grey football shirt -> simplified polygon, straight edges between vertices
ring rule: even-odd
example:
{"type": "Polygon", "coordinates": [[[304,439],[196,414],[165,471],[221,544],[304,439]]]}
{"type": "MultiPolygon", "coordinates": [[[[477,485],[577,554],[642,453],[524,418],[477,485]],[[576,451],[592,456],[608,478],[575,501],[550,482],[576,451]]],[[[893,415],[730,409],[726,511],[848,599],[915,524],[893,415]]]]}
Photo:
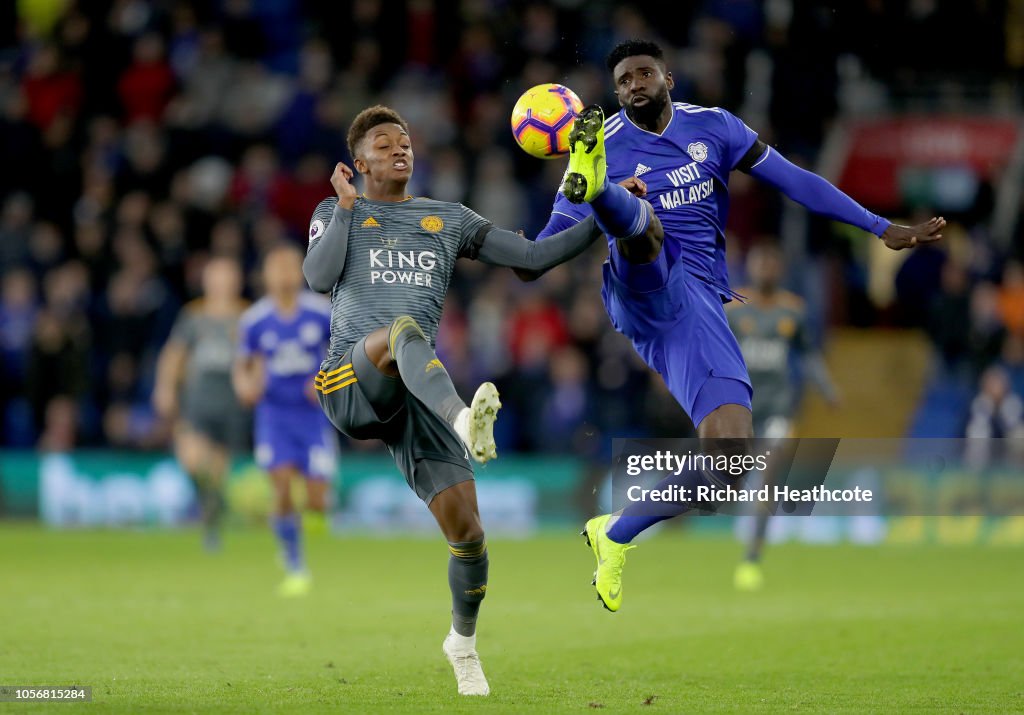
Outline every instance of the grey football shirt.
{"type": "MultiPolygon", "coordinates": [[[[490,225],[488,221],[461,204],[411,197],[403,202],[380,202],[358,197],[353,207],[344,267],[331,292],[332,311],[330,344],[325,365],[340,357],[356,342],[374,330],[389,325],[398,315],[410,315],[419,323],[430,343],[434,345],[448,287],[457,258],[472,255],[471,245],[480,229],[490,225]]],[[[317,244],[332,219],[338,198],[332,196],[320,202],[309,225],[310,249],[317,244]]]]}
{"type": "Polygon", "coordinates": [[[792,372],[794,353],[799,355],[812,350],[805,326],[805,310],[801,300],[792,294],[780,292],[774,301],[768,304],[756,302],[731,305],[727,308],[729,323],[736,336],[747,366],[753,389],[753,410],[756,422],[774,416],[790,416],[795,406],[796,389],[792,372]]]}
{"type": "Polygon", "coordinates": [[[170,339],[185,344],[189,355],[182,390],[182,404],[184,413],[239,409],[231,379],[231,372],[235,348],[239,318],[245,306],[239,302],[238,315],[226,317],[212,317],[204,313],[202,300],[196,300],[186,305],[179,314],[171,333],[170,339]]]}

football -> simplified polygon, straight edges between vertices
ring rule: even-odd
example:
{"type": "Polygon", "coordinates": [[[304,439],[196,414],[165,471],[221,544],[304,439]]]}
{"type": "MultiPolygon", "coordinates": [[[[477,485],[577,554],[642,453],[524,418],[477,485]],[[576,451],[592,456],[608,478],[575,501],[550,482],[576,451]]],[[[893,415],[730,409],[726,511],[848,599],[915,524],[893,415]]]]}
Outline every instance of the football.
{"type": "Polygon", "coordinates": [[[569,151],[568,136],[575,118],[583,108],[582,102],[572,90],[562,85],[549,83],[535,86],[523,93],[514,106],[511,117],[511,128],[517,144],[529,154],[537,158],[550,159],[566,155],[569,151]]]}

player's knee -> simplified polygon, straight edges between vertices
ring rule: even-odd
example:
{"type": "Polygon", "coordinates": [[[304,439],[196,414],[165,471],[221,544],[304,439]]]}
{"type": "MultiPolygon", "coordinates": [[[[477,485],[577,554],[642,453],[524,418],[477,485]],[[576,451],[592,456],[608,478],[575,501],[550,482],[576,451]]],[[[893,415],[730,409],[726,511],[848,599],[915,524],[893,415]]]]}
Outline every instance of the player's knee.
{"type": "Polygon", "coordinates": [[[275,494],[274,499],[275,507],[278,513],[288,513],[292,511],[294,507],[290,488],[281,488],[279,487],[275,489],[275,494]]]}
{"type": "Polygon", "coordinates": [[[368,334],[363,341],[363,350],[366,357],[377,370],[386,375],[398,375],[390,350],[390,325],[375,330],[368,334]]]}
{"type": "Polygon", "coordinates": [[[645,234],[629,239],[620,239],[617,241],[619,253],[630,263],[637,264],[645,264],[650,263],[656,259],[661,249],[661,242],[650,238],[645,234]]]}
{"type": "Polygon", "coordinates": [[[293,511],[293,504],[291,492],[291,483],[290,474],[275,470],[272,474],[272,480],[274,492],[274,505],[278,513],[287,513],[293,511]]]}
{"type": "Polygon", "coordinates": [[[307,493],[306,508],[310,510],[322,513],[326,511],[326,491],[321,488],[314,488],[311,482],[307,481],[307,493]]]}
{"type": "Polygon", "coordinates": [[[410,335],[423,336],[423,332],[417,321],[412,316],[406,315],[400,315],[390,324],[389,331],[389,336],[392,343],[397,339],[402,336],[410,335]]]}
{"type": "Polygon", "coordinates": [[[487,558],[487,547],[485,538],[481,529],[477,538],[462,540],[451,539],[448,543],[450,553],[456,559],[466,562],[478,562],[487,558]]]}
{"type": "Polygon", "coordinates": [[[464,513],[461,518],[447,519],[448,523],[443,525],[443,531],[448,543],[458,542],[465,543],[474,542],[483,542],[485,538],[484,530],[479,517],[472,513],[464,513]]]}
{"type": "Polygon", "coordinates": [[[721,441],[722,444],[730,444],[732,440],[741,440],[736,444],[742,444],[742,441],[753,437],[753,428],[750,410],[744,406],[736,404],[724,404],[710,412],[700,423],[698,427],[698,436],[702,439],[721,441]]]}
{"type": "Polygon", "coordinates": [[[469,543],[483,542],[485,539],[485,534],[482,526],[478,523],[474,524],[468,523],[458,525],[448,533],[448,538],[449,542],[469,543]]]}
{"type": "Polygon", "coordinates": [[[202,455],[202,451],[197,439],[191,433],[179,435],[175,441],[174,449],[176,458],[187,473],[193,476],[197,474],[200,469],[202,455]]]}
{"type": "Polygon", "coordinates": [[[287,489],[283,491],[279,491],[275,496],[275,511],[279,514],[288,514],[294,511],[294,504],[287,489]]]}
{"type": "Polygon", "coordinates": [[[402,346],[410,341],[418,339],[426,340],[425,334],[417,322],[412,316],[406,315],[399,316],[390,324],[388,334],[388,354],[392,359],[397,360],[398,356],[398,352],[402,346]]]}
{"type": "Polygon", "coordinates": [[[653,262],[661,252],[664,238],[664,230],[660,221],[654,212],[653,208],[648,204],[647,209],[650,213],[650,220],[646,229],[643,233],[628,239],[619,239],[617,243],[619,252],[628,262],[636,264],[644,264],[653,262]]]}
{"type": "Polygon", "coordinates": [[[175,451],[175,456],[184,471],[189,475],[193,477],[197,476],[199,472],[199,461],[194,452],[186,448],[178,447],[175,451]]]}
{"type": "Polygon", "coordinates": [[[650,220],[644,236],[649,240],[656,243],[659,249],[659,251],[664,239],[664,227],[654,211],[653,206],[648,205],[648,210],[650,213],[650,220]]]}

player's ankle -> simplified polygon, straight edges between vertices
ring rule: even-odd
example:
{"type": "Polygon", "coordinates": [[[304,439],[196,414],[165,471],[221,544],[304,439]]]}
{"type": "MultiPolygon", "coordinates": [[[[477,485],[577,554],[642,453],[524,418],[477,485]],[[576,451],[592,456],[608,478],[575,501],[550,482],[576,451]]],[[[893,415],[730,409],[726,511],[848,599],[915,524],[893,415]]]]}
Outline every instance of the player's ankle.
{"type": "Polygon", "coordinates": [[[468,636],[461,635],[455,630],[454,625],[450,629],[449,636],[452,652],[459,654],[466,654],[476,651],[476,633],[468,636]]]}

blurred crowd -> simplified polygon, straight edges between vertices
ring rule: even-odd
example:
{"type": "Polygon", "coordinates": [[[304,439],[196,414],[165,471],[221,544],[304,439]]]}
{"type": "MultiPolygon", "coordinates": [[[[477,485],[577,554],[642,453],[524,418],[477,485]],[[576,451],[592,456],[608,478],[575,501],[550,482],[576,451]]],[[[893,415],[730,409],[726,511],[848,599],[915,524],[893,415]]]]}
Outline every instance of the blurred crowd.
{"type": "MultiPolygon", "coordinates": [[[[1023,2],[868,1],[837,15],[832,3],[811,0],[714,0],[674,4],[669,18],[661,3],[483,0],[352,0],[323,3],[282,0],[18,0],[0,8],[0,278],[0,440],[7,445],[63,449],[77,444],[163,449],[169,433],[150,408],[155,356],[181,305],[197,295],[199,269],[210,254],[234,256],[248,273],[248,296],[260,295],[255,271],[263,248],[282,240],[304,241],[311,210],[331,191],[328,179],[335,161],[350,161],[343,141],[348,122],[361,108],[378,101],[395,107],[410,121],[416,157],[413,193],[465,203],[498,225],[534,234],[544,226],[563,163],[540,162],[515,149],[506,121],[518,93],[537,82],[562,81],[585,99],[615,106],[602,58],[618,40],[646,36],[666,43],[678,99],[732,109],[793,160],[813,166],[832,118],[868,96],[883,108],[900,87],[918,87],[929,79],[1014,77],[1024,65],[1023,2]]],[[[458,386],[467,392],[480,379],[496,379],[506,398],[499,442],[522,450],[595,452],[603,435],[686,433],[690,426],[681,410],[608,323],[599,299],[601,248],[533,284],[521,284],[509,273],[463,261],[454,281],[438,347],[458,386]]],[[[942,248],[922,272],[933,281],[928,303],[910,321],[928,327],[943,358],[943,373],[972,387],[998,363],[1008,395],[1024,389],[1024,274],[1016,263],[997,273],[952,260],[942,248]]],[[[779,232],[782,203],[775,194],[737,176],[730,225],[733,260],[759,235],[779,232]]],[[[834,245],[828,226],[812,223],[806,243],[817,261],[853,260],[834,245]]],[[[962,229],[974,236],[986,216],[962,229]]]]}

